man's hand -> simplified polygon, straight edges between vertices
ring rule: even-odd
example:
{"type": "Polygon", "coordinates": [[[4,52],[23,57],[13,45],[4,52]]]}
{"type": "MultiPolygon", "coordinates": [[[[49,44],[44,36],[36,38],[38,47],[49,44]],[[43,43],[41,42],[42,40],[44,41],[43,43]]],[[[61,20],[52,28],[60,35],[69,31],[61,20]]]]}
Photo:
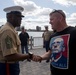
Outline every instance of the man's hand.
{"type": "Polygon", "coordinates": [[[37,55],[33,55],[33,56],[32,60],[36,62],[41,62],[42,61],[42,57],[37,55]]]}

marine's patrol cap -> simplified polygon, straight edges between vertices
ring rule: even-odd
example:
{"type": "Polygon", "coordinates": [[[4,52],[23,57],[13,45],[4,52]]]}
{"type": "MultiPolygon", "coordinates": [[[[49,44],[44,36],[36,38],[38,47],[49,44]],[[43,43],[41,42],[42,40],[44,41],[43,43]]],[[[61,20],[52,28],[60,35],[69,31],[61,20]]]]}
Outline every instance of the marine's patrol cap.
{"type": "Polygon", "coordinates": [[[3,9],[6,13],[11,14],[15,14],[19,16],[24,17],[21,13],[24,9],[23,7],[19,6],[10,6],[12,7],[8,7],[3,9]]]}

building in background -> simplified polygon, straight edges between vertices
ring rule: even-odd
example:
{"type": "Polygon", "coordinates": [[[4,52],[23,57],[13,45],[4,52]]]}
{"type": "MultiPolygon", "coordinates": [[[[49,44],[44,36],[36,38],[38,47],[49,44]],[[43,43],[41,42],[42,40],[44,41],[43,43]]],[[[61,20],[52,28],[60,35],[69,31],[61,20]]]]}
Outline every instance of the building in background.
{"type": "Polygon", "coordinates": [[[36,25],[36,30],[39,31],[41,31],[41,27],[37,26],[36,25]]]}

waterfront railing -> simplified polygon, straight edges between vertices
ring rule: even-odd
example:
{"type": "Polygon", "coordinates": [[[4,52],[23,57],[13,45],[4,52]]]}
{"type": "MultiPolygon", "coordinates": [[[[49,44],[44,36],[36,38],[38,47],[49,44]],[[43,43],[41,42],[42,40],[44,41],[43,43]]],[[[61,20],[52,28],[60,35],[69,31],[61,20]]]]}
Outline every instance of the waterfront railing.
{"type": "Polygon", "coordinates": [[[29,49],[40,48],[44,47],[43,46],[43,38],[41,37],[33,37],[31,36],[29,40],[29,46],[28,44],[29,48],[29,49]]]}

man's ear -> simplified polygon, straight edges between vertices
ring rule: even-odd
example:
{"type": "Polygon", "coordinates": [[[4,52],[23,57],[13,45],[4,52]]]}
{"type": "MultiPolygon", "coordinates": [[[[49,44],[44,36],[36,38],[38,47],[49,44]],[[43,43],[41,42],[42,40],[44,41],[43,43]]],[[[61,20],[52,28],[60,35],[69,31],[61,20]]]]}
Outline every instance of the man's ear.
{"type": "Polygon", "coordinates": [[[9,19],[12,19],[14,15],[12,14],[7,13],[7,16],[5,16],[9,19]]]}

